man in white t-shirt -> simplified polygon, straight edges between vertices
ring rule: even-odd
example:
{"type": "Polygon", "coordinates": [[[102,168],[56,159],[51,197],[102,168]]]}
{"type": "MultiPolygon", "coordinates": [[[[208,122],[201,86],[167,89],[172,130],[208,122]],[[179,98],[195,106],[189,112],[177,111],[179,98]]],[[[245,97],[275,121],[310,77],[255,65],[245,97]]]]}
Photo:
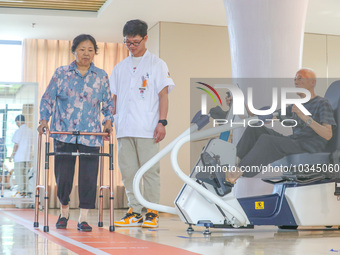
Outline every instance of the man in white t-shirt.
{"type": "MultiPolygon", "coordinates": [[[[133,192],[133,179],[138,169],[159,151],[159,142],[163,140],[166,134],[165,126],[167,125],[168,101],[168,93],[174,88],[174,83],[170,76],[166,63],[148,51],[145,45],[148,39],[147,31],[148,27],[144,21],[138,20],[130,20],[125,25],[123,31],[124,41],[130,53],[128,57],[115,66],[110,78],[110,84],[114,99],[115,113],[114,117],[118,143],[118,161],[128,200],[129,209],[126,215],[119,221],[115,221],[115,226],[127,226],[158,227],[158,212],[150,209],[148,209],[144,220],[141,212],[143,207],[136,199],[133,192]]],[[[160,167],[158,163],[143,175],[144,192],[143,193],[146,200],[155,203],[159,203],[160,191],[160,167]]]]}
{"type": "Polygon", "coordinates": [[[26,197],[27,181],[27,173],[30,166],[31,156],[31,148],[32,144],[33,134],[32,130],[25,124],[25,118],[23,115],[19,115],[15,118],[16,124],[20,129],[16,130],[12,138],[14,145],[13,151],[11,155],[10,160],[14,159],[14,170],[17,186],[18,184],[18,191],[15,197],[26,197]]]}

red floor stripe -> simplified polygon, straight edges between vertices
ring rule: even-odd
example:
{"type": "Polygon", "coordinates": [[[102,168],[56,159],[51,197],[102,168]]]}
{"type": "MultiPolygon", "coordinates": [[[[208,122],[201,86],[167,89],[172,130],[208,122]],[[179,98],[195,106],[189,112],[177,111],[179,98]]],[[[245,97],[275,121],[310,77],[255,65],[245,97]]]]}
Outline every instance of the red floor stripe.
{"type": "MultiPolygon", "coordinates": [[[[94,231],[90,232],[81,232],[76,229],[77,222],[69,220],[68,223],[68,229],[65,230],[55,229],[55,223],[59,217],[53,215],[49,215],[49,229],[55,233],[59,234],[75,241],[102,251],[109,254],[116,254],[119,252],[120,255],[146,255],[144,254],[153,255],[160,255],[158,254],[167,255],[187,255],[198,254],[178,248],[139,239],[115,232],[111,232],[107,229],[92,226],[94,231]]],[[[1,209],[0,214],[4,217],[9,217],[18,223],[25,226],[25,227],[51,241],[79,254],[94,254],[86,250],[75,245],[43,231],[40,229],[33,228],[34,214],[34,210],[28,209],[1,209]],[[16,217],[11,217],[10,214],[16,217]]],[[[41,227],[43,224],[43,213],[39,213],[40,225],[41,227]]]]}

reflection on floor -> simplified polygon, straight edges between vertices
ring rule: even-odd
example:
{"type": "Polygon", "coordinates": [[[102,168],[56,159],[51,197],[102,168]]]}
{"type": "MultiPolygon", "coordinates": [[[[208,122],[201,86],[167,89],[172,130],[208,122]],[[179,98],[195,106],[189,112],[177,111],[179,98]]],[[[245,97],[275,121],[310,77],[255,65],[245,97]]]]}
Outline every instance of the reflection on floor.
{"type": "MultiPolygon", "coordinates": [[[[220,229],[211,229],[212,233],[209,237],[202,234],[205,228],[201,227],[194,227],[195,232],[189,236],[186,231],[187,226],[176,216],[164,213],[160,213],[160,227],[156,229],[130,228],[116,228],[115,234],[108,231],[109,219],[109,210],[104,210],[104,229],[97,228],[98,210],[91,210],[89,220],[90,225],[94,227],[93,233],[79,233],[76,229],[76,221],[78,217],[78,210],[71,210],[69,228],[65,230],[55,230],[55,222],[59,214],[59,210],[51,210],[49,219],[50,233],[45,233],[41,230],[43,225],[43,216],[40,216],[40,229],[33,229],[33,210],[27,209],[0,209],[0,254],[76,254],[163,254],[203,254],[212,255],[223,254],[254,254],[258,255],[275,254],[340,254],[340,231],[337,226],[330,228],[312,227],[286,231],[279,230],[274,226],[256,226],[253,230],[230,229],[226,230],[220,229]]],[[[126,210],[115,210],[115,218],[120,218],[125,214],[126,210]]]]}
{"type": "Polygon", "coordinates": [[[23,198],[17,190],[17,185],[13,185],[11,188],[7,187],[5,188],[1,188],[0,186],[0,197],[1,195],[0,204],[0,208],[6,207],[7,208],[11,207],[12,209],[13,207],[20,208],[33,208],[34,200],[34,195],[31,194],[33,193],[28,192],[26,196],[24,197],[23,198]]]}

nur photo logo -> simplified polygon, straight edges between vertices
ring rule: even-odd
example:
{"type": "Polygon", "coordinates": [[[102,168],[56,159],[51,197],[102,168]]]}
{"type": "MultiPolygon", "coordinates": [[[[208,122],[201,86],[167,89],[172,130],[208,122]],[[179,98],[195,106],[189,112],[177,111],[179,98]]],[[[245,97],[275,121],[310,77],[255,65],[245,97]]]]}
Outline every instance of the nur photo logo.
{"type": "MultiPolygon", "coordinates": [[[[241,122],[237,122],[237,124],[242,124],[246,126],[262,126],[267,122],[271,122],[273,126],[275,121],[272,115],[288,116],[286,110],[288,105],[295,105],[306,115],[311,115],[311,113],[305,108],[303,104],[309,101],[311,97],[310,93],[307,89],[294,87],[268,88],[271,89],[271,105],[257,110],[254,105],[255,100],[259,101],[264,99],[258,98],[254,98],[253,87],[247,87],[247,97],[245,97],[244,93],[237,85],[231,84],[216,84],[213,86],[203,82],[195,82],[203,87],[195,87],[198,89],[206,93],[201,93],[201,111],[203,115],[209,114],[208,103],[208,99],[207,95],[209,95],[215,106],[223,106],[222,100],[220,95],[216,89],[225,94],[229,92],[232,97],[232,105],[231,109],[233,116],[240,115],[244,116],[246,114],[259,116],[259,119],[255,120],[250,120],[249,123],[241,122]],[[304,94],[304,97],[299,98],[288,96],[294,94],[304,94]],[[265,116],[272,116],[266,120],[265,116]],[[263,122],[259,125],[258,121],[263,122]]],[[[293,127],[297,125],[296,119],[287,119],[280,123],[286,127],[293,127]]],[[[228,119],[214,119],[214,126],[226,124],[228,123],[228,119]]],[[[236,124],[235,122],[230,124],[236,124]]]]}

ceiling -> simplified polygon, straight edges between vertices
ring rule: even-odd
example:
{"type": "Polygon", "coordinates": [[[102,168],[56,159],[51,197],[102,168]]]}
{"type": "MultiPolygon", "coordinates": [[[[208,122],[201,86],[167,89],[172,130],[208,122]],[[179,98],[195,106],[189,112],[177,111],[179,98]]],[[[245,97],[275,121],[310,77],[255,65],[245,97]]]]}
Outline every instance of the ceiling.
{"type": "MultiPolygon", "coordinates": [[[[0,40],[11,40],[27,38],[38,38],[49,39],[72,40],[77,34],[86,33],[93,35],[97,41],[116,42],[122,42],[122,28],[127,20],[139,18],[146,21],[151,27],[160,21],[223,26],[227,26],[226,16],[224,8],[223,0],[108,0],[97,12],[35,9],[7,8],[0,7],[0,40]]],[[[305,31],[310,33],[333,34],[340,35],[340,0],[309,0],[305,31]]],[[[14,0],[0,0],[0,2],[8,1],[10,2],[14,0]]],[[[60,0],[57,2],[64,2],[68,0],[60,0]]],[[[76,2],[84,2],[80,0],[76,2]]]]}
{"type": "Polygon", "coordinates": [[[84,11],[88,11],[97,12],[107,0],[80,0],[82,1],[76,0],[0,0],[0,7],[24,8],[46,9],[61,10],[69,10],[84,11]]]}

